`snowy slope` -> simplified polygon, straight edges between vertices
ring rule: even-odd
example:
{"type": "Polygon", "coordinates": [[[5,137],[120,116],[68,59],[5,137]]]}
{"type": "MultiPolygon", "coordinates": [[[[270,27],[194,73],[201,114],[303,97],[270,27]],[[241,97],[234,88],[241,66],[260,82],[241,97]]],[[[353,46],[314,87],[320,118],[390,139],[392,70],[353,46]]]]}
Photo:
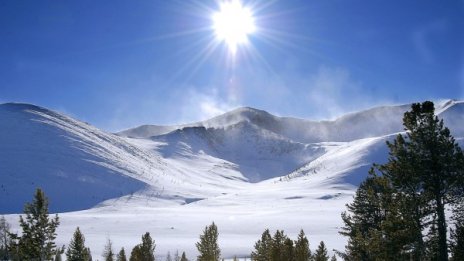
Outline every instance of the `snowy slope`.
{"type": "MultiPolygon", "coordinates": [[[[59,229],[58,245],[67,244],[76,226],[84,232],[95,259],[99,259],[107,237],[112,238],[115,248],[124,246],[127,252],[139,242],[141,234],[149,230],[156,240],[158,256],[162,256],[169,251],[186,251],[190,259],[196,256],[195,244],[202,229],[214,220],[218,225],[223,256],[247,255],[264,229],[283,229],[294,239],[301,228],[308,232],[313,250],[320,240],[324,240],[330,249],[343,249],[346,240],[337,234],[341,225],[340,213],[351,200],[357,185],[365,178],[372,163],[384,163],[387,155],[386,141],[403,131],[402,116],[410,105],[379,107],[343,116],[333,121],[313,121],[277,116],[251,108],[240,108],[207,121],[177,126],[146,125],[113,135],[71,118],[36,106],[23,104],[2,104],[0,108],[0,157],[1,192],[0,213],[20,212],[24,202],[29,201],[36,186],[42,186],[52,201],[52,208],[61,212],[71,210],[79,211],[60,214],[62,223],[59,229]]],[[[448,100],[436,103],[437,113],[445,122],[460,143],[464,142],[464,102],[448,100]]],[[[8,215],[8,219],[17,230],[17,215],[8,215]]]]}
{"type": "Polygon", "coordinates": [[[185,199],[218,194],[217,186],[226,189],[233,189],[238,186],[233,183],[224,185],[220,180],[236,176],[238,180],[244,178],[226,161],[205,156],[199,160],[194,154],[183,161],[165,159],[153,150],[144,149],[142,144],[129,143],[123,138],[102,131],[87,124],[49,110],[33,105],[11,103],[0,105],[0,170],[2,177],[0,183],[0,208],[2,213],[20,212],[37,187],[43,188],[52,200],[50,207],[54,211],[64,211],[86,209],[97,205],[108,199],[137,194],[167,198],[185,199]],[[200,161],[195,170],[191,170],[190,161],[200,161]]]}
{"type": "Polygon", "coordinates": [[[0,108],[0,157],[1,188],[0,193],[1,200],[0,205],[1,212],[21,211],[23,206],[20,202],[27,202],[37,187],[42,187],[52,199],[52,210],[66,211],[72,209],[82,209],[91,207],[107,199],[135,192],[145,187],[144,178],[139,177],[140,169],[151,168],[157,159],[128,143],[122,141],[119,137],[105,133],[84,123],[36,106],[23,104],[2,104],[0,108]]]}

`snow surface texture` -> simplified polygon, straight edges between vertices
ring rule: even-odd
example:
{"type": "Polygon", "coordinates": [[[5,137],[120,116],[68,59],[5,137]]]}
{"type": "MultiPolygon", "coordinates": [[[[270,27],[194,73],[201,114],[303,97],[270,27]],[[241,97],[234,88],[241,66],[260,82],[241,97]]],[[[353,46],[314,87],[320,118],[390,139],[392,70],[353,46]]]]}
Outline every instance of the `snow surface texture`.
{"type": "MultiPolygon", "coordinates": [[[[190,259],[197,255],[195,245],[204,227],[214,221],[218,226],[223,257],[248,256],[264,229],[282,229],[295,240],[300,228],[307,232],[313,250],[322,239],[330,249],[343,250],[346,239],[337,234],[342,224],[340,214],[351,200],[357,185],[365,178],[372,163],[384,163],[388,152],[384,142],[403,131],[402,115],[411,105],[379,107],[341,117],[333,121],[314,121],[274,116],[266,112],[250,108],[241,108],[206,121],[178,126],[146,125],[115,134],[109,134],[87,124],[55,112],[31,104],[0,104],[0,213],[20,213],[25,202],[30,201],[36,187],[42,187],[50,199],[50,210],[60,213],[61,224],[58,230],[58,245],[67,245],[76,227],[80,226],[96,260],[100,258],[107,238],[111,239],[116,250],[124,246],[127,254],[139,242],[142,234],[149,231],[157,243],[156,253],[160,258],[168,252],[185,251],[190,259]]],[[[464,135],[464,103],[449,100],[436,103],[437,113],[462,145],[464,135]]],[[[6,215],[15,232],[19,230],[17,214],[6,215]]]]}

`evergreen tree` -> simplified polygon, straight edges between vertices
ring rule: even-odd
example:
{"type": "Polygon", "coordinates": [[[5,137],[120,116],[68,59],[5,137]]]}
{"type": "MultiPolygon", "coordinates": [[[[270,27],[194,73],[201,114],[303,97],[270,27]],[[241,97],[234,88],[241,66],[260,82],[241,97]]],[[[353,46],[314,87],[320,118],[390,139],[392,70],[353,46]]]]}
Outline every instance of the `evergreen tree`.
{"type": "Polygon", "coordinates": [[[89,261],[90,257],[88,250],[85,245],[85,238],[78,227],[77,227],[70,242],[66,252],[66,256],[68,261],[89,261]]]}
{"type": "Polygon", "coordinates": [[[200,241],[195,244],[200,254],[197,258],[198,261],[219,261],[221,252],[218,243],[218,232],[217,227],[214,222],[209,226],[205,227],[202,235],[200,235],[200,241]]]}
{"type": "Polygon", "coordinates": [[[295,261],[309,261],[311,257],[311,253],[309,245],[309,242],[303,230],[301,230],[298,236],[298,238],[295,242],[295,248],[294,253],[295,261]]]}
{"type": "Polygon", "coordinates": [[[283,230],[277,230],[274,235],[272,239],[271,259],[270,260],[274,261],[285,260],[285,255],[284,251],[285,247],[285,242],[287,238],[283,230]]]}
{"type": "Polygon", "coordinates": [[[166,261],[172,261],[172,258],[169,251],[168,252],[166,257],[166,261]]]}
{"type": "Polygon", "coordinates": [[[393,143],[388,143],[390,150],[389,162],[379,168],[383,175],[390,179],[394,187],[405,195],[410,200],[409,204],[415,217],[416,226],[415,233],[419,234],[417,230],[423,230],[424,225],[420,220],[430,219],[431,215],[436,217],[433,222],[436,226],[438,246],[438,260],[448,260],[447,227],[445,208],[454,202],[455,194],[462,186],[462,181],[464,174],[464,156],[461,149],[452,136],[448,128],[444,127],[443,121],[434,115],[435,110],[432,102],[427,101],[421,104],[417,103],[412,105],[411,111],[405,113],[403,120],[404,125],[407,132],[405,136],[399,134],[393,143]]]}
{"type": "Polygon", "coordinates": [[[252,259],[255,261],[267,261],[271,260],[272,240],[269,229],[266,229],[263,233],[260,240],[258,240],[255,244],[255,249],[251,254],[252,259]]]}
{"type": "Polygon", "coordinates": [[[318,248],[315,253],[314,257],[314,261],[329,261],[329,258],[327,249],[323,241],[321,241],[318,247],[318,248]]]}
{"type": "Polygon", "coordinates": [[[381,230],[382,223],[386,218],[383,203],[384,199],[383,195],[387,194],[388,186],[383,178],[376,176],[372,171],[366,180],[362,182],[356,192],[355,197],[352,203],[347,205],[348,213],[342,212],[342,218],[345,225],[340,233],[341,234],[348,237],[348,244],[345,249],[347,257],[353,260],[372,260],[374,256],[372,248],[376,236],[375,231],[381,230]]]}
{"type": "Polygon", "coordinates": [[[294,261],[295,260],[294,256],[295,256],[294,252],[294,248],[293,241],[289,238],[287,237],[284,242],[283,254],[282,255],[283,259],[280,260],[294,261]]]}
{"type": "Polygon", "coordinates": [[[399,134],[392,143],[386,142],[390,150],[388,162],[383,165],[374,165],[368,177],[359,187],[353,202],[347,206],[349,214],[343,212],[342,217],[345,224],[340,234],[349,237],[344,258],[350,260],[371,260],[375,259],[386,260],[422,260],[427,257],[442,261],[447,260],[446,221],[444,210],[447,205],[454,204],[456,200],[464,196],[464,155],[447,128],[443,124],[434,114],[434,107],[432,102],[425,102],[421,104],[413,104],[410,112],[406,112],[403,119],[404,126],[407,131],[405,136],[399,134]],[[430,231],[426,243],[423,236],[424,231],[430,231]],[[375,171],[379,171],[382,175],[378,177],[375,171]]]}
{"type": "Polygon", "coordinates": [[[180,261],[188,261],[187,256],[186,258],[186,253],[184,252],[183,251],[180,261]]]}
{"type": "Polygon", "coordinates": [[[51,260],[56,252],[55,248],[56,248],[54,241],[56,237],[56,229],[59,224],[59,219],[57,214],[54,218],[49,218],[48,205],[48,199],[41,189],[37,189],[32,202],[26,204],[24,210],[25,218],[21,215],[19,220],[22,231],[21,238],[16,235],[11,235],[14,242],[11,248],[15,254],[15,258],[22,260],[37,260],[41,261],[46,260],[51,260]]]}
{"type": "Polygon", "coordinates": [[[112,242],[108,237],[107,242],[104,248],[103,255],[102,255],[105,261],[113,261],[115,260],[115,256],[114,252],[112,248],[112,242]]]}
{"type": "Polygon", "coordinates": [[[154,254],[155,248],[156,246],[154,241],[151,237],[149,232],[146,232],[142,237],[142,243],[134,247],[131,253],[130,261],[154,261],[155,259],[154,254]]]}
{"type": "Polygon", "coordinates": [[[10,226],[9,224],[4,217],[3,215],[0,219],[0,260],[8,260],[9,258],[9,251],[11,242],[10,235],[10,226]]]}
{"type": "Polygon", "coordinates": [[[337,259],[335,255],[334,254],[330,260],[333,261],[337,261],[337,259]]]}
{"type": "Polygon", "coordinates": [[[117,261],[127,261],[127,260],[124,248],[122,247],[118,254],[116,258],[117,261]]]}

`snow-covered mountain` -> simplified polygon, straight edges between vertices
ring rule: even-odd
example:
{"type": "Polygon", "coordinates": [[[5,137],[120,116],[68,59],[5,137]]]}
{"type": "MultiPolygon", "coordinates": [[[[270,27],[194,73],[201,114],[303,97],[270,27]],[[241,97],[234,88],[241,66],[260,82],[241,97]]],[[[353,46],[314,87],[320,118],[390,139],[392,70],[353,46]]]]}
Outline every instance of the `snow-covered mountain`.
{"type": "MultiPolygon", "coordinates": [[[[76,211],[60,214],[62,221],[58,239],[60,244],[67,244],[75,227],[79,225],[83,232],[91,232],[87,239],[94,254],[100,253],[107,237],[111,237],[116,247],[123,246],[129,249],[138,242],[140,235],[146,231],[153,232],[161,256],[168,251],[185,250],[191,256],[195,255],[194,243],[203,227],[214,220],[219,226],[224,255],[246,255],[265,228],[284,229],[291,236],[295,236],[302,227],[314,241],[324,240],[330,248],[342,249],[345,242],[337,233],[341,223],[340,214],[345,204],[351,200],[356,187],[365,177],[372,163],[383,163],[388,153],[384,142],[403,131],[402,115],[411,105],[385,106],[348,114],[331,121],[314,121],[277,116],[252,108],[240,108],[206,121],[176,126],[146,125],[113,134],[102,131],[88,124],[50,110],[33,105],[9,103],[0,105],[0,213],[20,213],[25,202],[29,201],[36,187],[42,187],[50,198],[50,207],[55,212],[76,211]]],[[[464,136],[464,102],[448,100],[435,103],[437,113],[461,143],[464,136]]],[[[15,225],[17,215],[8,215],[8,219],[15,225]]]]}

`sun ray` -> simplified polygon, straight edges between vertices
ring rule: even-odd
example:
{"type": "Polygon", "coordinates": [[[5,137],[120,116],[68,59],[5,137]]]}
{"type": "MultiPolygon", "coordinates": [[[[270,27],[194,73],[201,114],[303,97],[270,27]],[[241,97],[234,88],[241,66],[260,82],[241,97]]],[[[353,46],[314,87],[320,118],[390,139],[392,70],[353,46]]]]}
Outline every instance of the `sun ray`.
{"type": "Polygon", "coordinates": [[[243,6],[239,0],[223,1],[219,5],[219,11],[214,13],[212,17],[213,23],[213,29],[218,40],[224,42],[230,50],[232,54],[235,54],[239,45],[248,43],[248,36],[256,31],[253,14],[249,8],[243,6]]]}

